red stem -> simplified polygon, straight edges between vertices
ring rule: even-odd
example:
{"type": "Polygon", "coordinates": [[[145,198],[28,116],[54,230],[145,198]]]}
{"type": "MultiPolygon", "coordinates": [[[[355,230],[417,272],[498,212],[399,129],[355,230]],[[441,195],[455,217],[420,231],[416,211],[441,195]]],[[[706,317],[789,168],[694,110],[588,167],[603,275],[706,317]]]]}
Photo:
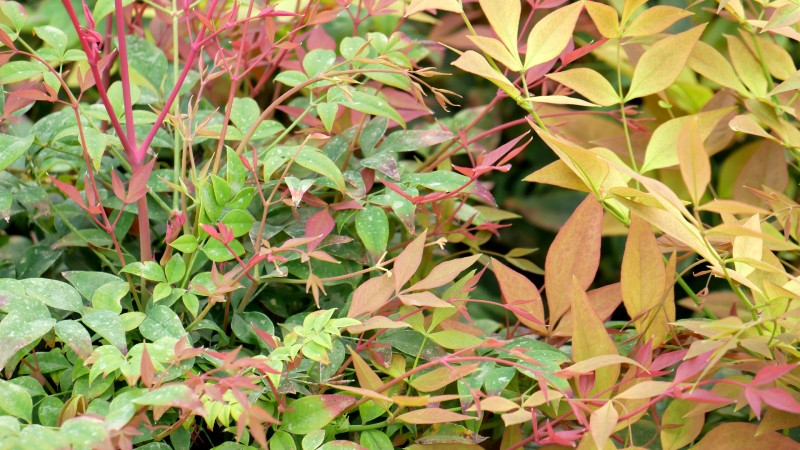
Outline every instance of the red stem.
{"type": "MultiPolygon", "coordinates": [[[[127,54],[126,32],[125,31],[126,26],[123,8],[122,0],[115,0],[117,35],[118,39],[119,61],[119,66],[122,89],[124,110],[126,121],[126,128],[128,141],[136,147],[136,136],[133,115],[133,110],[129,72],[129,66],[127,54]]],[[[135,159],[132,163],[139,165],[143,163],[144,155],[138,150],[134,155],[135,159]]]]}

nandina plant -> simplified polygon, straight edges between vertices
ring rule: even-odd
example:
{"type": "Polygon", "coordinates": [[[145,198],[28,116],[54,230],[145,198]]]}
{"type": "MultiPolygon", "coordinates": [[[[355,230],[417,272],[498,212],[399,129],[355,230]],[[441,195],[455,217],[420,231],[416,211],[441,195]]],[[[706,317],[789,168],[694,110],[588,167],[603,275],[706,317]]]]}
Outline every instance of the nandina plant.
{"type": "Polygon", "coordinates": [[[10,448],[222,448],[323,449],[526,448],[533,446],[704,448],[796,447],[792,430],[798,423],[795,253],[797,247],[794,189],[796,70],[792,59],[797,19],[791,5],[735,2],[654,7],[641,2],[522,2],[518,0],[352,0],[287,2],[215,1],[52,0],[34,4],[0,1],[2,130],[0,278],[0,443],[10,448]],[[497,198],[537,226],[558,230],[554,239],[534,229],[506,247],[519,215],[497,207],[497,198]],[[530,169],[537,196],[520,190],[516,174],[530,169]],[[453,59],[455,83],[431,67],[453,59]],[[529,235],[548,241],[539,258],[529,235]],[[721,39],[714,26],[737,32],[721,39]]]}

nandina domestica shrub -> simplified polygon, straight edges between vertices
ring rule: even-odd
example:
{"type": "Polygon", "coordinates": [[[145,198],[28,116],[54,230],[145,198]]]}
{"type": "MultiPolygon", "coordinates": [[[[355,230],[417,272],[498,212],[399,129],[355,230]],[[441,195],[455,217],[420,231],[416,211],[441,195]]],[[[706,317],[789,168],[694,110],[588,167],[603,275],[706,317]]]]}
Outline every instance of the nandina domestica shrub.
{"type": "Polygon", "coordinates": [[[214,448],[333,449],[716,448],[798,448],[800,299],[797,176],[798,7],[791,2],[683,2],[526,0],[43,0],[22,3],[0,0],[0,143],[0,449],[214,448]]]}

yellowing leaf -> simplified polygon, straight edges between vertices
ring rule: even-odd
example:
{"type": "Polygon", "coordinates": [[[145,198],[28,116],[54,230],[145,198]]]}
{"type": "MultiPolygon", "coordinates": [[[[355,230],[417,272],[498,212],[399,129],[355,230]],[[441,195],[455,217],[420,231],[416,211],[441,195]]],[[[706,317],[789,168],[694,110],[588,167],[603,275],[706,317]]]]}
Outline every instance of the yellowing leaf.
{"type": "Polygon", "coordinates": [[[604,448],[609,438],[613,432],[619,418],[619,414],[614,407],[612,402],[608,401],[604,405],[593,412],[590,417],[590,429],[592,438],[595,444],[599,448],[604,448]]]}
{"type": "MultiPolygon", "coordinates": [[[[480,400],[480,406],[482,411],[499,412],[506,412],[519,409],[520,406],[512,401],[500,396],[491,396],[480,400]]],[[[473,405],[467,411],[477,411],[477,405],[473,405]]]]}
{"type": "Polygon", "coordinates": [[[664,381],[658,381],[646,380],[636,384],[619,394],[615,396],[615,399],[647,399],[659,396],[668,390],[673,387],[673,383],[664,381]]]}
{"type": "Polygon", "coordinates": [[[729,123],[730,128],[735,131],[760,137],[771,140],[777,140],[765,130],[749,115],[738,115],[732,119],[729,123]]]}
{"type": "Polygon", "coordinates": [[[711,180],[711,169],[708,155],[704,147],[704,141],[699,128],[699,121],[695,116],[682,128],[678,142],[678,156],[681,174],[694,204],[698,205],[708,186],[711,180]]]}
{"type": "Polygon", "coordinates": [[[765,433],[756,436],[758,425],[744,422],[732,422],[715,425],[691,450],[725,450],[754,449],[759,448],[773,450],[796,450],[798,446],[797,442],[792,439],[777,432],[765,433]]]}
{"type": "MultiPolygon", "coordinates": [[[[741,235],[734,237],[733,244],[732,254],[734,258],[750,258],[756,261],[762,261],[763,243],[762,239],[757,236],[761,234],[761,223],[759,215],[755,214],[745,222],[744,227],[754,232],[754,235],[741,235]]],[[[734,262],[735,270],[746,277],[752,273],[755,269],[752,265],[741,262],[734,262]]]]}
{"type": "Polygon", "coordinates": [[[722,108],[696,114],[692,116],[685,116],[670,120],[660,125],[653,134],[647,146],[644,162],[641,169],[643,173],[655,169],[669,167],[679,164],[677,149],[681,131],[693,117],[697,117],[700,136],[705,141],[712,133],[718,122],[734,110],[731,108],[722,108]]]}
{"type": "Polygon", "coordinates": [[[700,415],[687,417],[686,415],[694,406],[693,402],[686,400],[676,400],[671,401],[664,413],[662,417],[661,443],[664,450],[677,450],[691,443],[698,436],[702,429],[704,422],[704,416],[700,415]]]}
{"type": "Polygon", "coordinates": [[[457,0],[412,0],[406,11],[406,16],[408,16],[426,10],[441,10],[459,13],[463,12],[461,1],[457,0]]]}
{"type": "MultiPolygon", "coordinates": [[[[593,357],[610,355],[618,356],[618,351],[613,341],[607,332],[602,321],[596,314],[589,303],[585,292],[577,279],[573,277],[571,289],[567,287],[569,293],[571,297],[573,320],[582,326],[575,327],[572,342],[572,359],[578,362],[588,360],[593,357]]],[[[596,369],[595,384],[590,395],[606,390],[615,384],[620,372],[619,366],[613,365],[596,369]]]]}
{"type": "Polygon", "coordinates": [[[470,364],[458,366],[442,366],[428,372],[413,379],[410,383],[413,388],[420,392],[430,392],[438,390],[457,380],[477,371],[479,366],[476,362],[475,364],[470,364]]]}
{"type": "Polygon", "coordinates": [[[460,258],[444,262],[436,266],[427,277],[411,286],[407,291],[429,290],[440,287],[452,281],[462,272],[474,264],[480,258],[480,254],[467,257],[460,258]]]}
{"type": "Polygon", "coordinates": [[[628,315],[634,320],[634,324],[638,334],[643,336],[644,340],[653,339],[653,347],[659,347],[669,331],[669,323],[674,321],[674,307],[672,316],[668,317],[664,310],[665,289],[667,277],[662,259],[662,255],[649,224],[636,215],[632,213],[631,223],[623,257],[621,272],[621,278],[623,301],[628,315]]]}
{"type": "MultiPolygon", "coordinates": [[[[573,304],[571,298],[575,295],[572,286],[574,280],[585,297],[585,291],[593,281],[599,265],[603,210],[597,199],[589,195],[575,211],[559,232],[548,250],[545,263],[545,283],[550,319],[551,330],[573,304]]],[[[573,314],[573,321],[578,318],[573,314]]]]}
{"type": "Polygon", "coordinates": [[[761,65],[758,60],[741,40],[734,36],[726,35],[728,50],[734,69],[750,92],[754,94],[758,97],[764,97],[767,93],[768,82],[762,70],[761,65]]]}
{"type": "Polygon", "coordinates": [[[642,56],[639,60],[634,71],[629,91],[625,97],[626,101],[656,93],[668,88],[677,78],[684,67],[694,46],[705,28],[705,25],[701,25],[685,32],[667,37],[652,45],[642,56]]]}
{"type": "Polygon", "coordinates": [[[520,0],[479,0],[480,5],[493,30],[498,36],[507,49],[513,54],[518,54],[518,48],[517,44],[518,36],[518,30],[521,12],[521,4],[520,0]]]}
{"type": "Polygon", "coordinates": [[[447,423],[468,420],[474,420],[477,418],[453,412],[452,411],[436,407],[429,407],[429,408],[417,410],[402,414],[396,417],[396,420],[409,424],[430,424],[447,423]]]}
{"type": "Polygon", "coordinates": [[[522,100],[522,94],[503,74],[493,68],[484,57],[475,51],[469,50],[460,56],[460,57],[451,64],[465,71],[482,77],[492,82],[516,101],[522,100]]]}
{"type": "Polygon", "coordinates": [[[550,74],[547,77],[573,90],[579,94],[585,97],[592,102],[602,106],[611,106],[619,103],[619,96],[610,83],[599,73],[591,69],[585,68],[578,68],[550,74]]]}
{"type": "MultiPolygon", "coordinates": [[[[527,50],[524,67],[526,70],[532,67],[549,61],[559,56],[569,43],[579,16],[583,6],[583,2],[577,2],[551,12],[537,23],[531,31],[527,39],[527,50]]],[[[482,5],[485,2],[494,4],[496,0],[481,0],[482,5]]]]}
{"type": "Polygon", "coordinates": [[[637,16],[630,25],[626,26],[622,33],[623,37],[637,37],[654,35],[661,32],[680,20],[693,14],[683,9],[671,6],[659,5],[647,9],[637,16]]]}
{"type": "Polygon", "coordinates": [[[617,11],[611,6],[597,2],[586,2],[585,6],[596,27],[602,36],[611,39],[619,37],[619,21],[617,11]]]}
{"type": "Polygon", "coordinates": [[[691,69],[712,81],[722,86],[730,88],[743,95],[749,95],[747,89],[741,82],[738,76],[731,65],[725,57],[712,46],[699,40],[694,47],[687,63],[691,69]]]}
{"type": "Polygon", "coordinates": [[[469,35],[466,37],[469,39],[488,56],[506,66],[509,70],[517,72],[522,69],[522,63],[518,54],[510,52],[499,40],[489,37],[469,35]]]}
{"type": "Polygon", "coordinates": [[[757,37],[757,45],[750,34],[742,34],[742,38],[745,43],[752,54],[756,55],[760,54],[763,61],[771,75],[777,79],[781,80],[785,80],[792,76],[797,70],[792,57],[783,47],[768,39],[757,37]]]}

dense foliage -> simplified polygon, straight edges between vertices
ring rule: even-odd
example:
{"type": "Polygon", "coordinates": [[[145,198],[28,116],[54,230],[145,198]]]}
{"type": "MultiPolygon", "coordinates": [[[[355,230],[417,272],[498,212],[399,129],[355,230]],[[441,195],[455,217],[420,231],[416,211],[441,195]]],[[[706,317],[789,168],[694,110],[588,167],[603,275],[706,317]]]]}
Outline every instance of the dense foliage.
{"type": "Polygon", "coordinates": [[[799,448],[800,209],[796,200],[800,74],[795,65],[800,7],[789,1],[737,0],[686,2],[525,0],[44,0],[22,3],[0,0],[0,449],[349,449],[696,448],[799,448]]]}

